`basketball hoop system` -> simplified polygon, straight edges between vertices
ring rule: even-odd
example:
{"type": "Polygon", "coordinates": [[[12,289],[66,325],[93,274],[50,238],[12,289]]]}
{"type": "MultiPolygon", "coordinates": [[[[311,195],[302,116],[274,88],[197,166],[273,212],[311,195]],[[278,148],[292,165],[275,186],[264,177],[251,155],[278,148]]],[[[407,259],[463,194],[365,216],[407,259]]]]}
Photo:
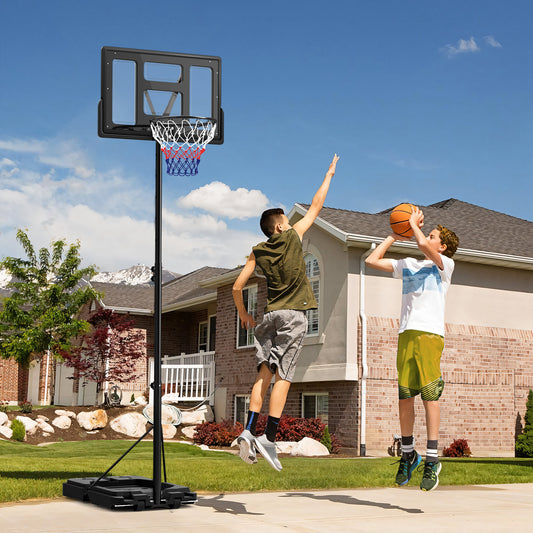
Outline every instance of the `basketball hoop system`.
{"type": "Polygon", "coordinates": [[[177,176],[193,176],[197,174],[201,155],[205,152],[205,147],[214,137],[216,129],[216,120],[212,118],[185,116],[178,117],[162,117],[151,121],[150,125],[153,137],[159,144],[166,158],[167,174],[177,176]]]}

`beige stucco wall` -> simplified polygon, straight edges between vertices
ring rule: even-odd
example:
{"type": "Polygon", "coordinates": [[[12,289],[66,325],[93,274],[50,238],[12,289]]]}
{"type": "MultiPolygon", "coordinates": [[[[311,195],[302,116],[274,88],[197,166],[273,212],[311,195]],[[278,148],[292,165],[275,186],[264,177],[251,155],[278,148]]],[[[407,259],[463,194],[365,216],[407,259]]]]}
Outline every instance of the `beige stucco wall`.
{"type": "MultiPolygon", "coordinates": [[[[473,325],[528,330],[533,329],[533,272],[478,264],[471,264],[457,261],[450,288],[447,295],[445,321],[451,324],[473,325]]],[[[368,316],[380,316],[398,319],[400,314],[401,300],[401,281],[393,278],[390,274],[367,269],[367,287],[366,306],[368,316]]]]}
{"type": "Polygon", "coordinates": [[[319,308],[319,336],[307,336],[297,367],[295,378],[296,382],[351,380],[357,379],[357,322],[355,317],[348,318],[347,307],[353,308],[353,301],[358,295],[354,293],[353,280],[347,274],[349,267],[349,253],[345,250],[344,245],[320,228],[313,226],[305,235],[303,245],[304,253],[312,253],[318,259],[321,271],[320,285],[321,289],[319,308]]]}

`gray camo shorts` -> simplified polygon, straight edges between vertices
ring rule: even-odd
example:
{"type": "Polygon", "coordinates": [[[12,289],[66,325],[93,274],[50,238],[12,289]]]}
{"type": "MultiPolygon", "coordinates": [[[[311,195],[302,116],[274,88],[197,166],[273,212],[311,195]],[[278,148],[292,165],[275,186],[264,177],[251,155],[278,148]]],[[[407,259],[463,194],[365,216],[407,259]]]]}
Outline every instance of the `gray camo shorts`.
{"type": "Polygon", "coordinates": [[[257,364],[258,369],[265,362],[274,375],[278,371],[281,378],[289,382],[293,380],[297,360],[301,350],[308,326],[306,312],[298,310],[275,310],[265,314],[261,323],[255,329],[255,341],[257,364]]]}

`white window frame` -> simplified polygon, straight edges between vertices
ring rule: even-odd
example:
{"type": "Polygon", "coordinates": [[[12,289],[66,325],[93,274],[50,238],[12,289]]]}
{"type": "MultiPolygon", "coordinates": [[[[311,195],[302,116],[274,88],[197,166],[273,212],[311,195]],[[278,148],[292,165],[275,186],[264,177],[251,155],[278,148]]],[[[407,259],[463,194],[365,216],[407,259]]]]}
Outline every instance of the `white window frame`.
{"type": "Polygon", "coordinates": [[[205,320],[207,321],[202,321],[198,323],[198,341],[197,345],[198,351],[199,352],[205,351],[204,352],[208,351],[209,345],[209,320],[205,320]],[[206,326],[206,338],[204,343],[201,343],[201,336],[202,326],[206,326]],[[201,344],[205,345],[205,348],[201,348],[201,344]]]}
{"type": "Polygon", "coordinates": [[[236,394],[234,398],[234,422],[240,422],[244,425],[246,424],[246,420],[249,409],[250,401],[250,395],[240,394],[236,394]],[[243,414],[244,418],[243,421],[238,420],[237,415],[237,407],[238,399],[244,399],[244,410],[243,414]]]}
{"type": "MultiPolygon", "coordinates": [[[[249,348],[254,346],[254,336],[255,328],[251,328],[247,330],[247,345],[240,345],[239,340],[241,328],[240,322],[240,318],[237,311],[236,338],[236,346],[238,349],[245,348],[249,348]]],[[[243,290],[243,298],[244,296],[244,291],[254,291],[251,293],[256,295],[251,301],[248,297],[247,306],[247,312],[252,315],[255,319],[257,315],[257,298],[258,288],[257,284],[256,284],[245,287],[243,290]],[[250,303],[252,308],[250,310],[250,303]]]]}
{"type": "Polygon", "coordinates": [[[302,417],[305,418],[305,404],[304,397],[315,397],[315,410],[316,416],[311,418],[320,418],[324,424],[328,425],[329,415],[329,393],[325,392],[308,392],[306,393],[302,393],[301,409],[302,417]],[[325,397],[327,402],[327,412],[323,414],[327,417],[324,421],[323,417],[319,416],[319,413],[317,401],[318,397],[325,397]]]}
{"type": "Polygon", "coordinates": [[[306,336],[309,337],[314,337],[319,335],[320,331],[320,305],[321,295],[322,279],[321,281],[322,270],[320,265],[320,261],[318,257],[315,253],[309,251],[304,254],[304,259],[306,267],[306,275],[307,273],[307,258],[312,257],[317,263],[319,271],[317,275],[311,277],[307,276],[312,288],[314,282],[318,283],[318,294],[314,294],[317,301],[317,309],[312,309],[307,311],[308,323],[309,321],[308,330],[306,336]],[[316,331],[310,331],[312,323],[310,319],[315,313],[317,316],[317,327],[316,331]]]}

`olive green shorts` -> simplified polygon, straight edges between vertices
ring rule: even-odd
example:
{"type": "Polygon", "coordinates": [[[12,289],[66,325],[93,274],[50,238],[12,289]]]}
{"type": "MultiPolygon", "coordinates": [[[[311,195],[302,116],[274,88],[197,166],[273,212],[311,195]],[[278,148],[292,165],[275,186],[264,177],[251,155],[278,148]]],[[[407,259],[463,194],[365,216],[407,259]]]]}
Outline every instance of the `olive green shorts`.
{"type": "Polygon", "coordinates": [[[440,335],[414,330],[407,330],[399,334],[397,357],[397,363],[399,394],[399,399],[407,399],[420,394],[423,401],[435,401],[439,399],[445,386],[441,376],[440,362],[445,340],[440,335]]]}

